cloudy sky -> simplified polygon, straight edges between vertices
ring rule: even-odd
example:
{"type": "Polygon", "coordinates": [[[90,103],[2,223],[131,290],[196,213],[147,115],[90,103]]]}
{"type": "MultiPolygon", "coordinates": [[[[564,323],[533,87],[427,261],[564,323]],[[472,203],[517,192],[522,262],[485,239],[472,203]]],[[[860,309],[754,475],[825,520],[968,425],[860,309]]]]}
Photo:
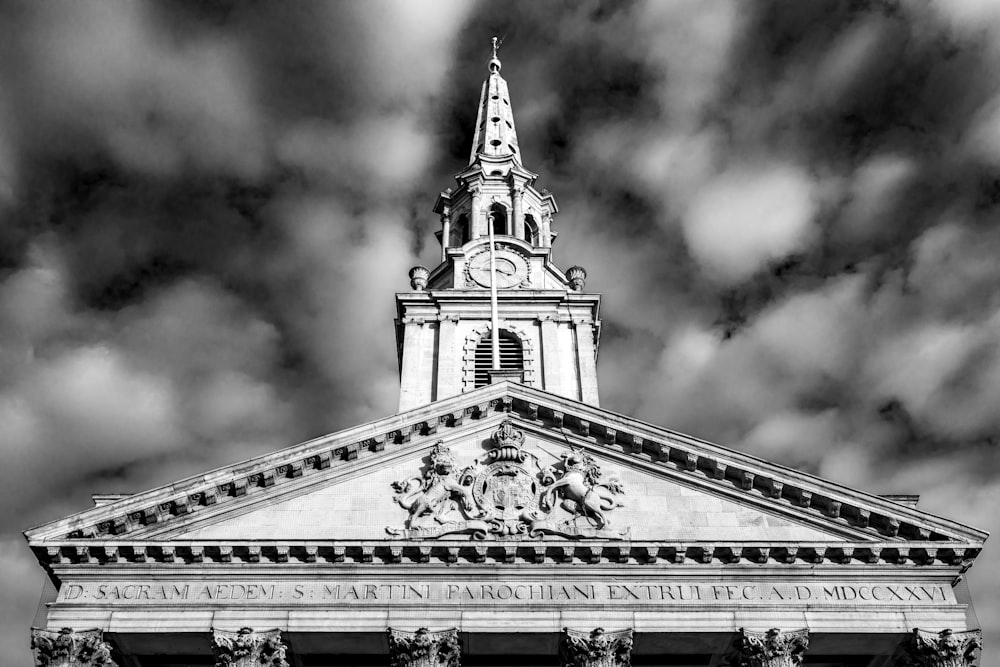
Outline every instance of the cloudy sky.
{"type": "MultiPolygon", "coordinates": [[[[526,164],[558,198],[556,262],[588,267],[588,288],[605,294],[600,376],[602,405],[875,493],[921,493],[921,508],[988,530],[999,529],[1000,320],[1000,4],[992,0],[571,2],[567,3],[105,1],[0,3],[0,489],[0,652],[26,665],[28,636],[42,577],[19,531],[88,506],[90,492],[138,491],[394,412],[397,397],[392,294],[408,288],[407,268],[436,262],[434,198],[466,161],[491,35],[506,36],[501,52],[526,164]]],[[[1000,645],[1000,548],[991,544],[970,574],[988,645],[1000,645]]]]}

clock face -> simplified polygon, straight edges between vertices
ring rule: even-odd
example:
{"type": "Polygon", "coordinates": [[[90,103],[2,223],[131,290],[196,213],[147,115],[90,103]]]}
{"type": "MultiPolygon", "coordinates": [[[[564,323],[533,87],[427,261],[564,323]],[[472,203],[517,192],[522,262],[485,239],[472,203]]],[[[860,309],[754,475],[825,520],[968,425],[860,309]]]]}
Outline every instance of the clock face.
{"type": "MultiPolygon", "coordinates": [[[[495,261],[496,281],[497,288],[506,289],[518,286],[527,278],[528,268],[527,263],[520,255],[501,249],[497,249],[495,261]]],[[[484,287],[491,287],[490,254],[487,250],[474,255],[468,262],[468,275],[476,283],[484,287]]]]}

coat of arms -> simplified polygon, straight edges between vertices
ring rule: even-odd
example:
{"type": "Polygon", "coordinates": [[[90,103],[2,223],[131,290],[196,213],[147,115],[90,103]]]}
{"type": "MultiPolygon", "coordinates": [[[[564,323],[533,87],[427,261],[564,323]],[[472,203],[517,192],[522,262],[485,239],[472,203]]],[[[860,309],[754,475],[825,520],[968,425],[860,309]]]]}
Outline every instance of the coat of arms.
{"type": "Polygon", "coordinates": [[[475,539],[483,539],[489,535],[517,538],[532,538],[550,534],[581,538],[587,537],[619,539],[627,536],[627,532],[608,529],[608,512],[620,507],[624,489],[616,479],[602,480],[602,472],[595,459],[581,448],[562,454],[560,462],[543,468],[536,455],[523,448],[525,435],[507,418],[492,435],[493,448],[459,473],[450,449],[439,441],[430,452],[430,464],[421,475],[394,482],[395,501],[410,513],[404,528],[386,527],[389,534],[411,538],[427,538],[460,533],[470,534],[475,539]]]}

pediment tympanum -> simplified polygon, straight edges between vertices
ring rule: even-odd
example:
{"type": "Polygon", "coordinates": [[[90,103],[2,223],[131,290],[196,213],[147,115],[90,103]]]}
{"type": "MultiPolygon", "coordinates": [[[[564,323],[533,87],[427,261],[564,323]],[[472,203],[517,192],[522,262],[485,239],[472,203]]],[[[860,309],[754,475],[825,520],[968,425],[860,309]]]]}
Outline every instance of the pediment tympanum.
{"type": "Polygon", "coordinates": [[[613,540],[732,540],[734,532],[747,541],[832,540],[836,536],[632,467],[599,452],[559,442],[539,429],[521,429],[509,418],[454,440],[439,440],[412,455],[349,480],[319,488],[171,536],[177,539],[225,540],[245,536],[250,527],[272,539],[432,539],[465,535],[472,540],[488,538],[527,540],[548,536],[613,540]]]}

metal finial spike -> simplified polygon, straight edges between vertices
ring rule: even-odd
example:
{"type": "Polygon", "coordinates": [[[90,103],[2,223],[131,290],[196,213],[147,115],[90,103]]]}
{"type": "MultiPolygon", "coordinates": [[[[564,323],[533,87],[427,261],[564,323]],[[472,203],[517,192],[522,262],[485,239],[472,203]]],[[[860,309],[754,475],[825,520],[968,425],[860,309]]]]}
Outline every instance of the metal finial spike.
{"type": "Polygon", "coordinates": [[[492,45],[492,54],[489,63],[489,70],[492,72],[498,72],[501,68],[501,63],[498,57],[498,52],[499,46],[503,44],[503,39],[495,36],[491,39],[492,45]]]}

